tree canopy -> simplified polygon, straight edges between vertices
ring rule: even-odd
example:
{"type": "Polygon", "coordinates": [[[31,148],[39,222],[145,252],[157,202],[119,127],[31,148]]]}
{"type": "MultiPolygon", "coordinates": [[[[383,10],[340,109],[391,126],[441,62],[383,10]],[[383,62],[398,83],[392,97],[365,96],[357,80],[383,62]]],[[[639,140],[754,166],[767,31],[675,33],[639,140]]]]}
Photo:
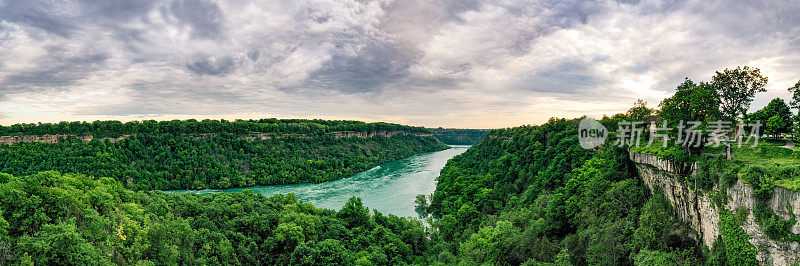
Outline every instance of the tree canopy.
{"type": "Polygon", "coordinates": [[[762,76],[759,68],[752,68],[745,66],[732,69],[726,69],[721,72],[717,71],[712,78],[711,84],[717,91],[720,97],[721,109],[723,117],[729,120],[735,120],[739,115],[743,115],[749,107],[754,98],[756,93],[766,91],[765,87],[769,78],[762,76]]]}
{"type": "Polygon", "coordinates": [[[753,113],[746,116],[748,122],[753,123],[759,120],[761,124],[765,126],[766,132],[770,134],[777,135],[786,133],[790,133],[793,125],[792,113],[789,106],[783,99],[775,98],[765,107],[753,113]]]}

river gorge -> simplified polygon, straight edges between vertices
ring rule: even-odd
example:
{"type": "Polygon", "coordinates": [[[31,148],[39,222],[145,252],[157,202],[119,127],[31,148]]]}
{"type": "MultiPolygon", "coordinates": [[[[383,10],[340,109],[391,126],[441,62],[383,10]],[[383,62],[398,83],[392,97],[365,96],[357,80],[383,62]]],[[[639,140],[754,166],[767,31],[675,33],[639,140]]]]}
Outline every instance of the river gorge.
{"type": "Polygon", "coordinates": [[[466,151],[470,146],[451,145],[450,149],[434,152],[423,153],[399,160],[380,165],[368,170],[343,179],[314,184],[309,183],[301,184],[259,186],[239,188],[196,190],[171,190],[166,193],[193,193],[204,194],[226,192],[237,192],[248,190],[267,196],[278,194],[294,193],[299,200],[311,203],[319,208],[340,209],[351,196],[361,197],[365,206],[385,214],[392,214],[402,217],[417,216],[415,209],[415,197],[420,194],[429,195],[436,190],[436,180],[440,171],[449,159],[466,151]]]}

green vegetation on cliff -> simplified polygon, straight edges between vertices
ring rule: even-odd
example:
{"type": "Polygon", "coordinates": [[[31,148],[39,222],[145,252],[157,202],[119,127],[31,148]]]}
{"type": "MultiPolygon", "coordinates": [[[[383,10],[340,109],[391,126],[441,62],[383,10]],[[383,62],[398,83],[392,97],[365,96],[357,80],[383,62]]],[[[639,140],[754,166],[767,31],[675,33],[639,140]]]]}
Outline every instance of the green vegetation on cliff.
{"type": "Polygon", "coordinates": [[[414,135],[417,133],[427,133],[426,129],[381,123],[373,124],[345,121],[299,120],[274,120],[225,122],[205,120],[201,122],[188,120],[121,124],[113,121],[90,123],[74,123],[44,124],[36,126],[16,125],[7,128],[6,132],[48,134],[64,134],[111,136],[135,134],[114,142],[107,140],[86,142],[71,136],[57,143],[19,142],[10,145],[0,144],[0,171],[17,175],[28,175],[43,171],[54,170],[65,173],[80,173],[93,176],[110,177],[122,182],[128,189],[143,189],[218,188],[328,181],[343,178],[381,164],[420,153],[445,149],[445,145],[431,137],[414,135]],[[380,135],[369,137],[337,137],[325,132],[339,132],[331,130],[354,130],[367,133],[403,131],[390,137],[380,135]],[[252,132],[293,133],[288,135],[272,135],[262,138],[243,133],[252,132]],[[209,131],[215,133],[208,135],[197,135],[209,131]],[[84,131],[84,127],[97,131],[84,131]]]}
{"type": "Polygon", "coordinates": [[[673,217],[671,208],[663,197],[649,197],[646,189],[636,175],[625,149],[607,145],[595,151],[582,149],[577,142],[577,120],[552,120],[544,125],[494,130],[480,143],[450,161],[443,169],[429,208],[439,219],[433,223],[443,241],[451,246],[441,257],[454,257],[464,263],[514,264],[529,263],[570,263],[576,265],[596,264],[615,265],[651,261],[680,261],[685,264],[696,264],[704,259],[704,254],[687,234],[675,233],[674,229],[682,227],[673,217]]]}
{"type": "Polygon", "coordinates": [[[488,134],[490,130],[486,129],[464,129],[442,128],[433,128],[429,130],[431,130],[436,138],[448,145],[471,145],[475,144],[479,142],[488,134]]]}
{"type": "Polygon", "coordinates": [[[429,130],[422,127],[414,127],[388,123],[366,123],[358,121],[332,120],[279,119],[272,118],[268,119],[248,120],[238,120],[232,121],[207,119],[200,121],[194,119],[182,120],[159,121],[151,120],[126,122],[114,121],[75,122],[15,124],[10,126],[0,126],[0,136],[13,135],[43,135],[47,134],[92,135],[98,138],[103,137],[116,137],[128,134],[163,134],[167,133],[176,134],[227,133],[239,134],[258,133],[288,133],[318,135],[330,132],[345,131],[370,132],[393,131],[401,131],[421,133],[429,133],[429,130]]]}

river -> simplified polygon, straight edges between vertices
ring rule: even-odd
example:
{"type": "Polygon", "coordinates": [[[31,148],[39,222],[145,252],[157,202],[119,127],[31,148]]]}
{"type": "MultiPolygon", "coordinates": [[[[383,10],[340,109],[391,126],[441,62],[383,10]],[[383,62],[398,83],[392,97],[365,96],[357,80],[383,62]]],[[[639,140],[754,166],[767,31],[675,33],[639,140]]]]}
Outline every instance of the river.
{"type": "Polygon", "coordinates": [[[248,189],[260,194],[267,196],[278,194],[294,193],[299,200],[311,203],[320,208],[334,209],[339,210],[350,197],[354,196],[361,197],[365,206],[379,211],[384,214],[392,214],[403,217],[417,216],[415,209],[415,199],[418,194],[430,195],[435,191],[437,178],[441,170],[449,159],[466,151],[470,146],[463,146],[451,145],[451,149],[435,152],[423,153],[399,160],[380,165],[368,170],[343,179],[315,184],[302,184],[259,186],[240,188],[197,190],[171,190],[166,193],[196,193],[203,194],[225,192],[238,192],[248,189]]]}

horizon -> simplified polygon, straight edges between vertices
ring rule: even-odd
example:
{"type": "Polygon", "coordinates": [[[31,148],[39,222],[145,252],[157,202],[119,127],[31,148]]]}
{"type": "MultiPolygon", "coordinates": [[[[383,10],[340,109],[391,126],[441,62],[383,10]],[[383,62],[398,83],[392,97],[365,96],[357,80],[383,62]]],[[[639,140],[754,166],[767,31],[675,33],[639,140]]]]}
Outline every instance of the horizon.
{"type": "Polygon", "coordinates": [[[800,6],[790,2],[772,1],[761,2],[643,1],[509,2],[455,1],[432,3],[421,1],[369,1],[348,3],[336,1],[283,2],[161,1],[128,3],[36,2],[0,0],[0,111],[0,125],[44,122],[114,120],[228,119],[283,118],[354,120],[431,127],[460,128],[502,128],[545,123],[550,117],[599,117],[624,112],[639,98],[648,102],[648,107],[657,107],[662,98],[669,97],[685,77],[698,81],[709,81],[716,71],[743,66],[758,67],[768,79],[767,92],[758,94],[749,110],[758,110],[774,98],[790,99],[787,89],[800,79],[800,6]]]}

